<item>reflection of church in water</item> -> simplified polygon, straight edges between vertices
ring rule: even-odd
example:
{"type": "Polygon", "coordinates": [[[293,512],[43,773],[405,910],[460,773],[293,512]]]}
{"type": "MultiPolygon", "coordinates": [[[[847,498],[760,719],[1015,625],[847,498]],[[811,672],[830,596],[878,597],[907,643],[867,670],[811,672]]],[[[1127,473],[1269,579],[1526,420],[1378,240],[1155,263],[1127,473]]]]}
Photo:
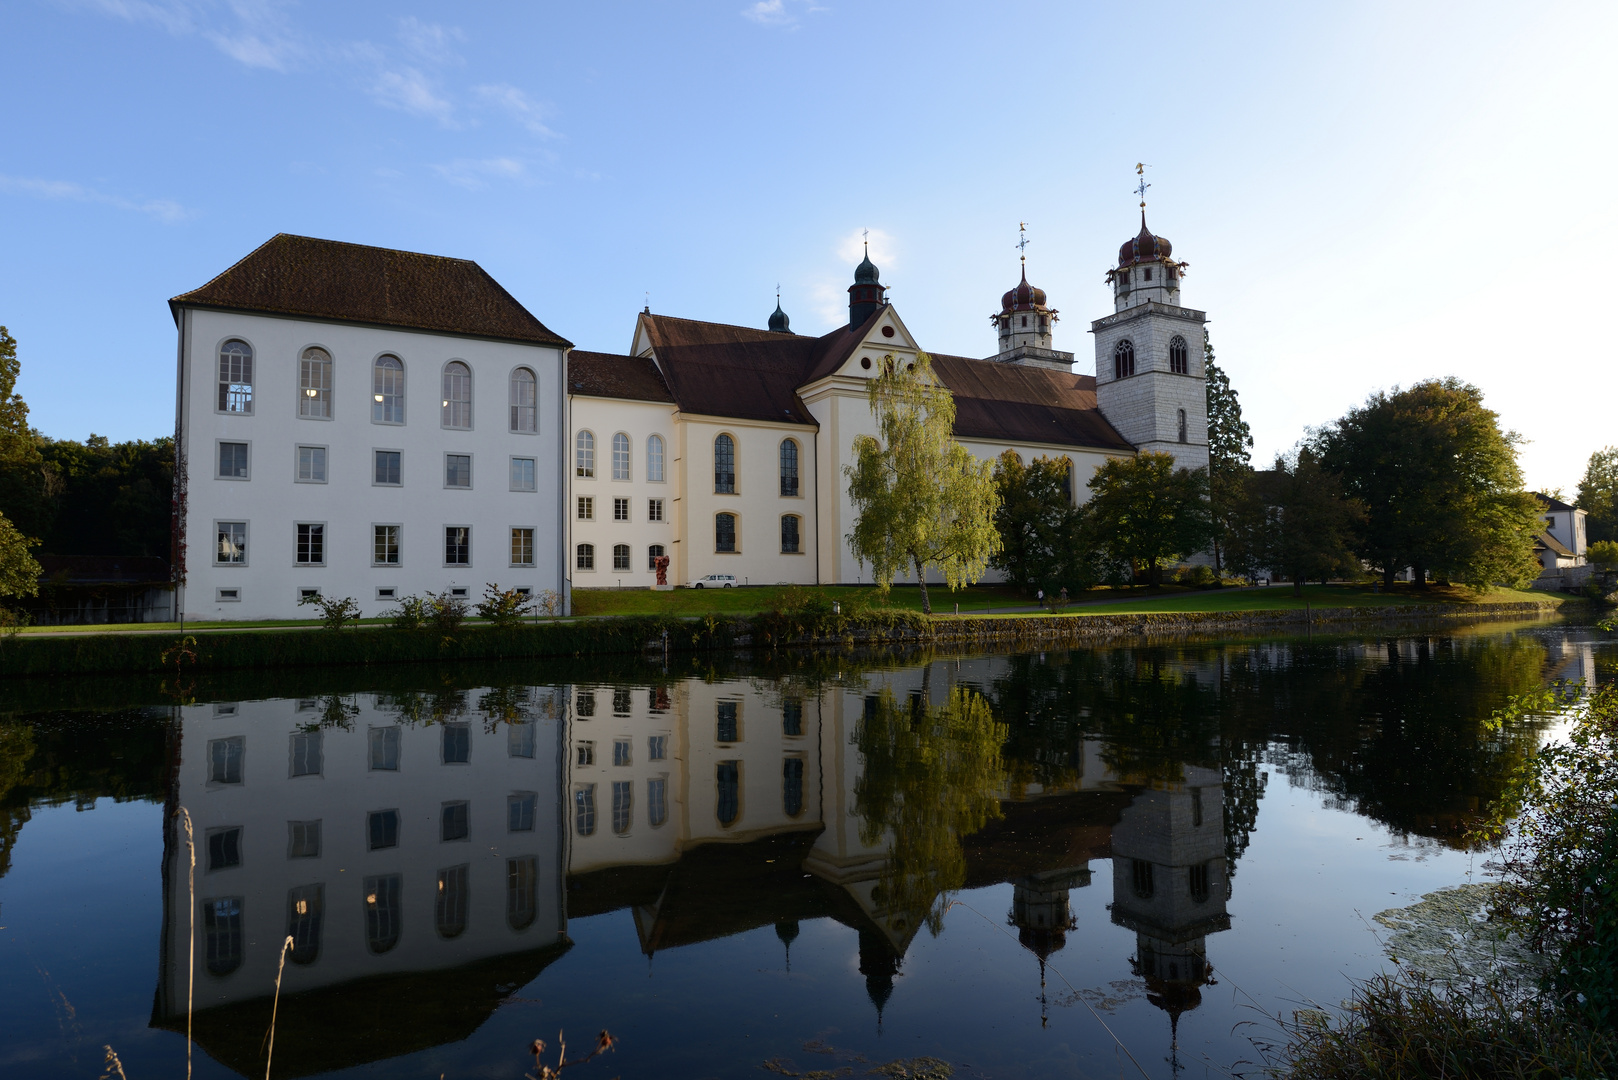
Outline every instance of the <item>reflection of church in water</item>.
{"type": "MultiPolygon", "coordinates": [[[[645,955],[773,926],[786,962],[803,922],[828,918],[855,932],[860,970],[879,1022],[912,941],[929,912],[895,906],[883,888],[893,837],[862,837],[860,726],[883,699],[939,707],[956,681],[986,687],[1003,661],[992,658],[865,674],[799,691],[765,679],[567,687],[201,705],[181,708],[169,808],[190,811],[197,838],[197,1041],[224,1064],[252,1073],[263,1031],[257,1015],[274,981],[274,941],[291,936],[275,1057],[295,1074],[372,1061],[464,1037],[568,948],[567,920],[628,909],[645,955]]],[[[1176,780],[1150,782],[1109,772],[1100,743],[1078,742],[1053,785],[1006,779],[995,793],[1001,816],[961,841],[965,888],[1011,883],[1010,925],[1041,967],[1081,933],[1070,910],[1070,890],[1091,886],[1093,861],[1111,862],[1111,921],[1136,934],[1135,973],[1171,1018],[1195,1006],[1209,974],[1204,937],[1228,926],[1220,773],[1187,765],[1176,780]]],[[[164,960],[153,1022],[184,1027],[187,923],[185,848],[173,834],[166,851],[164,960]]]]}

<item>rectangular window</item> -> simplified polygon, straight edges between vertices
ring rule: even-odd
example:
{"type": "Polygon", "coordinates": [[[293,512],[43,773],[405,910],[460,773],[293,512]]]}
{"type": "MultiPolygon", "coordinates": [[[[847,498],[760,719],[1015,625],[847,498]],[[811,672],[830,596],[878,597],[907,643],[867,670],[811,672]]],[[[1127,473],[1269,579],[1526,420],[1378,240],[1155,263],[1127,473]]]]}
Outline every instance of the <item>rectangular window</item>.
{"type": "Polygon", "coordinates": [[[323,732],[295,732],[291,737],[291,760],[290,775],[296,777],[323,774],[323,732]]]}
{"type": "Polygon", "coordinates": [[[783,812],[790,817],[795,817],[802,813],[804,802],[803,780],[804,776],[804,759],[799,756],[790,756],[783,760],[783,812]]]}
{"type": "Polygon", "coordinates": [[[593,835],[595,828],[595,784],[582,784],[577,786],[574,793],[575,799],[575,831],[581,836],[593,835]]]}
{"type": "Polygon", "coordinates": [[[241,839],[242,829],[238,827],[209,829],[206,834],[207,856],[207,871],[211,872],[222,869],[236,867],[241,864],[241,839]]]}
{"type": "Polygon", "coordinates": [[[623,835],[629,832],[632,822],[632,781],[614,781],[612,785],[612,825],[614,834],[623,835]]]}
{"type": "Polygon", "coordinates": [[[511,559],[511,565],[515,567],[534,567],[534,528],[512,528],[510,549],[511,559]]]}
{"type": "Polygon", "coordinates": [[[648,737],[648,759],[652,761],[666,760],[667,735],[654,735],[648,737]]]}
{"type": "Polygon", "coordinates": [[[449,488],[471,489],[472,484],[472,460],[470,455],[452,454],[445,454],[445,474],[444,487],[449,488]]]}
{"type": "Polygon", "coordinates": [[[445,530],[445,564],[452,566],[470,566],[470,528],[463,526],[447,526],[445,530]]]}
{"type": "Polygon", "coordinates": [[[620,522],[628,522],[630,519],[630,499],[626,498],[613,498],[613,520],[620,522]]]}
{"type": "Polygon", "coordinates": [[[470,724],[465,722],[452,722],[442,725],[442,761],[446,764],[457,763],[462,764],[469,763],[470,741],[470,724]]]}
{"type": "Polygon", "coordinates": [[[463,800],[441,804],[441,842],[463,841],[469,838],[469,804],[463,800]]]}
{"type": "Polygon", "coordinates": [[[626,716],[631,714],[632,708],[632,693],[630,688],[624,687],[616,687],[613,692],[613,714],[626,716]]]}
{"type": "Polygon", "coordinates": [[[508,795],[508,832],[534,832],[537,801],[537,794],[533,792],[522,792],[508,795]]]}
{"type": "Polygon", "coordinates": [[[662,522],[664,519],[664,499],[660,498],[650,498],[648,501],[648,509],[647,520],[650,522],[662,522]]]}
{"type": "Polygon", "coordinates": [[[619,544],[613,547],[613,567],[615,571],[628,571],[631,567],[631,554],[629,545],[619,544]]]}
{"type": "Polygon", "coordinates": [[[300,565],[324,565],[324,525],[317,523],[301,523],[296,526],[297,533],[296,562],[300,565]]]}
{"type": "Polygon", "coordinates": [[[288,821],[288,859],[307,858],[318,858],[321,854],[321,842],[322,822],[318,819],[310,821],[288,821]]]}
{"type": "Polygon", "coordinates": [[[613,752],[613,766],[628,766],[632,764],[631,755],[631,741],[625,737],[614,741],[613,752]]]}
{"type": "Polygon", "coordinates": [[[510,461],[510,487],[511,491],[532,492],[537,490],[537,476],[536,459],[530,458],[512,457],[510,461]]]}
{"type": "Polygon", "coordinates": [[[208,741],[209,783],[216,784],[241,784],[245,738],[240,736],[208,741]]]}
{"type": "Polygon", "coordinates": [[[243,522],[218,522],[217,527],[217,541],[216,564],[245,565],[247,561],[247,524],[243,522]]]}
{"type": "Polygon", "coordinates": [[[374,484],[385,486],[399,486],[401,482],[401,464],[402,454],[398,451],[385,451],[379,450],[374,452],[374,484]]]}
{"type": "Polygon", "coordinates": [[[368,818],[368,846],[370,850],[377,850],[396,847],[399,843],[399,812],[395,809],[369,813],[368,818]]]}
{"type": "Polygon", "coordinates": [[[370,728],[368,733],[369,747],[369,768],[374,771],[398,771],[400,766],[400,728],[396,726],[370,728]]]}
{"type": "Polygon", "coordinates": [[[375,525],[373,529],[374,540],[373,549],[373,564],[381,566],[400,566],[401,558],[400,551],[401,525],[375,525]]]}
{"type": "Polygon", "coordinates": [[[220,442],[218,446],[219,452],[218,474],[219,478],[248,479],[248,444],[241,442],[220,442]]]}
{"type": "Polygon", "coordinates": [[[594,742],[587,740],[576,743],[576,766],[593,766],[595,762],[595,755],[594,742]]]}
{"type": "Polygon", "coordinates": [[[786,515],[781,518],[781,553],[798,553],[800,549],[799,526],[800,519],[795,515],[786,515]]]}
{"type": "Polygon", "coordinates": [[[795,737],[803,734],[802,724],[803,716],[803,702],[801,698],[790,697],[783,700],[783,735],[795,737]]]}
{"type": "Polygon", "coordinates": [[[534,759],[536,746],[536,737],[535,724],[530,721],[514,722],[507,725],[508,749],[508,756],[513,758],[534,759]]]}
{"type": "Polygon", "coordinates": [[[577,549],[576,565],[578,570],[594,570],[594,547],[590,544],[578,544],[577,549]]]}
{"type": "Polygon", "coordinates": [[[327,447],[302,445],[297,448],[297,467],[296,478],[298,482],[319,483],[327,483],[327,447]]]}
{"type": "Polygon", "coordinates": [[[579,496],[577,499],[577,519],[585,521],[594,520],[594,516],[593,497],[587,496],[579,496]]]}
{"type": "Polygon", "coordinates": [[[716,741],[723,743],[734,743],[739,741],[738,702],[734,701],[722,701],[717,703],[716,741]]]}
{"type": "Polygon", "coordinates": [[[648,794],[648,823],[653,827],[662,826],[667,818],[666,779],[660,777],[647,780],[648,794]]]}
{"type": "Polygon", "coordinates": [[[575,707],[576,715],[581,718],[588,718],[593,717],[595,710],[595,697],[594,692],[580,692],[577,696],[575,707]]]}

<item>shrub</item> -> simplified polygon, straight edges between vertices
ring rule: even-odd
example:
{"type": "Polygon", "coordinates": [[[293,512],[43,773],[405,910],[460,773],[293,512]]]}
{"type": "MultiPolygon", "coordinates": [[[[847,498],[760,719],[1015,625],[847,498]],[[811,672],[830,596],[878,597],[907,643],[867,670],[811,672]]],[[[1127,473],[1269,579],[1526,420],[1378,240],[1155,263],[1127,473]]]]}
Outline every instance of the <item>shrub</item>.
{"type": "Polygon", "coordinates": [[[446,634],[452,633],[459,629],[467,616],[469,608],[465,599],[453,596],[448,590],[438,593],[428,593],[426,598],[428,619],[428,625],[435,631],[446,634]]]}
{"type": "Polygon", "coordinates": [[[1603,570],[1618,570],[1618,541],[1604,540],[1590,544],[1587,553],[1587,558],[1590,563],[1603,570]]]}
{"type": "Polygon", "coordinates": [[[412,594],[398,599],[396,608],[388,614],[392,628],[404,630],[416,630],[425,627],[429,620],[429,601],[425,598],[412,594]]]}
{"type": "Polygon", "coordinates": [[[541,590],[534,596],[534,601],[536,613],[542,616],[555,617],[563,614],[563,601],[561,593],[555,590],[541,590]]]}
{"type": "Polygon", "coordinates": [[[298,606],[314,606],[320,611],[319,618],[323,626],[329,630],[338,631],[348,624],[357,622],[361,615],[361,607],[353,597],[347,597],[340,599],[328,598],[319,593],[301,596],[298,606]]]}
{"type": "Polygon", "coordinates": [[[497,626],[508,627],[519,625],[532,608],[534,601],[530,596],[515,589],[501,590],[497,584],[486,584],[484,599],[475,606],[479,617],[497,626]]]}

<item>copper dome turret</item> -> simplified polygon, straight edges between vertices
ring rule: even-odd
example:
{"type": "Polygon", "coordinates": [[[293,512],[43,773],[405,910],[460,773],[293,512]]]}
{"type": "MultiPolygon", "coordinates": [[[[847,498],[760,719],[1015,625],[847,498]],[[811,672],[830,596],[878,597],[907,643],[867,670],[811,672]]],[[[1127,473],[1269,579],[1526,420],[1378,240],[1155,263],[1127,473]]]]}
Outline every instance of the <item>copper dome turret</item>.
{"type": "Polygon", "coordinates": [[[1125,267],[1138,263],[1154,261],[1170,261],[1172,253],[1172,245],[1167,238],[1156,236],[1148,230],[1142,211],[1141,228],[1136,237],[1124,243],[1119,250],[1118,267],[1125,267]]]}
{"type": "Polygon", "coordinates": [[[1002,314],[1008,314],[1015,311],[1044,311],[1047,306],[1047,296],[1045,291],[1029,284],[1026,277],[1026,267],[1024,266],[1020,283],[1002,295],[1002,314]]]}

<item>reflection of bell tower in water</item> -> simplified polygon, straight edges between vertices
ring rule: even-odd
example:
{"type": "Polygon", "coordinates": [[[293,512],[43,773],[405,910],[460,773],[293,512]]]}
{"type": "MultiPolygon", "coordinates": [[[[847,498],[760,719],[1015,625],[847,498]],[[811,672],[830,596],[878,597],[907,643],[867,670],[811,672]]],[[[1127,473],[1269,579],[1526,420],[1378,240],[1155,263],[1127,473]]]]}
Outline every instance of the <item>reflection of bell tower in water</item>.
{"type": "Polygon", "coordinates": [[[1225,857],[1222,800],[1222,775],[1218,769],[1187,765],[1179,782],[1148,787],[1136,796],[1112,831],[1113,893],[1112,922],[1136,932],[1135,970],[1147,984],[1148,999],[1171,1017],[1171,1039],[1177,1039],[1178,1017],[1200,1005],[1200,987],[1213,982],[1206,954],[1206,935],[1229,928],[1227,867],[1225,857]]]}

